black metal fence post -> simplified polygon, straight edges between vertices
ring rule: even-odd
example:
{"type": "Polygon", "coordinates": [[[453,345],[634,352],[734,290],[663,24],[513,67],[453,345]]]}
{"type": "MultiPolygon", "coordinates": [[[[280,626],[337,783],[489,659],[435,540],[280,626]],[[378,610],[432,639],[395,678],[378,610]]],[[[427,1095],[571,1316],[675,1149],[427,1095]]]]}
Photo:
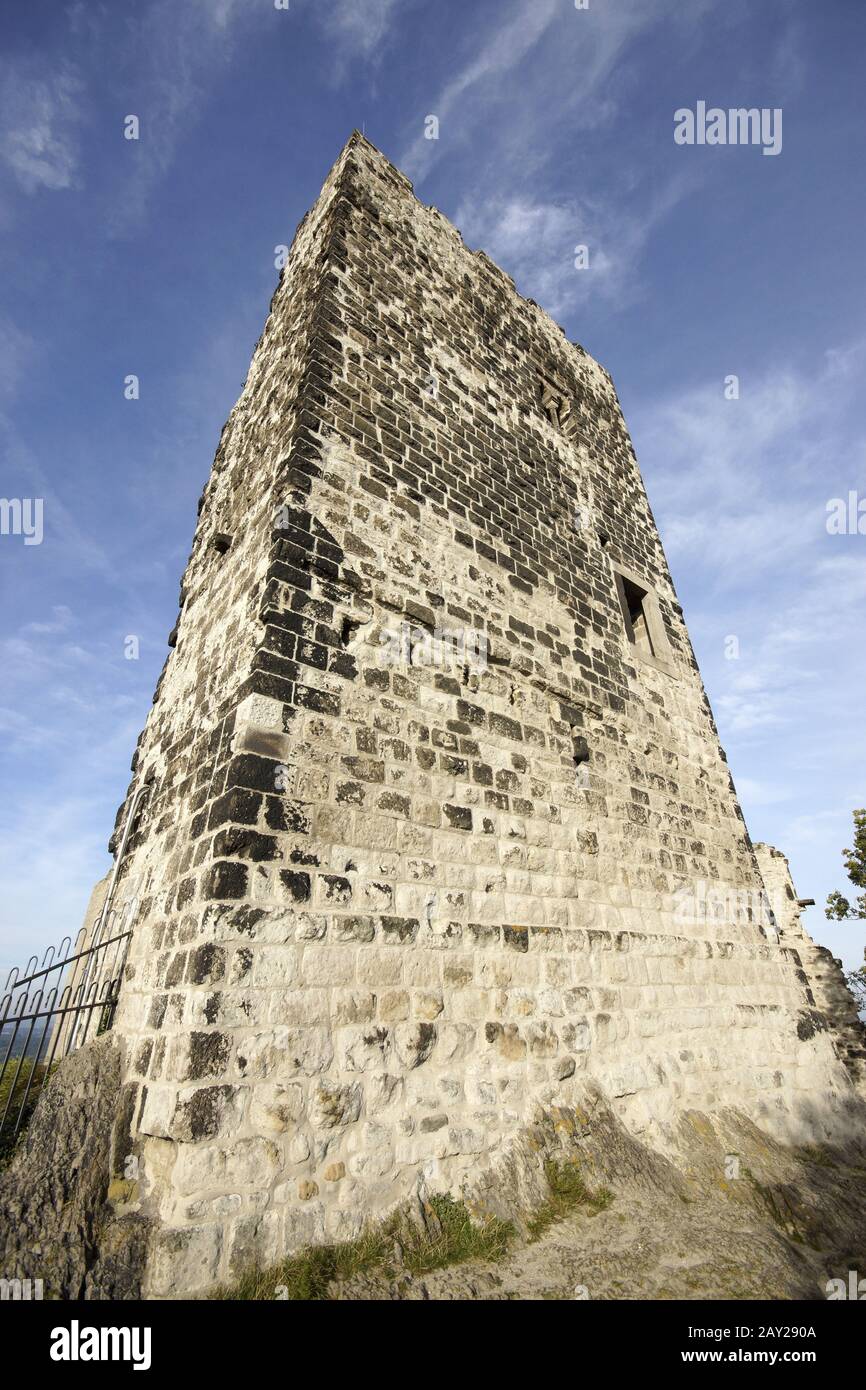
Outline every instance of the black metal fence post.
{"type": "Polygon", "coordinates": [[[31,957],[22,977],[16,966],[9,972],[0,1006],[0,1155],[12,1147],[54,1065],[86,1042],[96,1014],[95,1036],[111,1027],[118,998],[131,930],[116,931],[114,912],[100,926],[107,934],[86,946],[87,928],[82,929],[74,941],[66,936],[56,953],[53,945],[45,951],[40,967],[37,956],[31,957]]]}

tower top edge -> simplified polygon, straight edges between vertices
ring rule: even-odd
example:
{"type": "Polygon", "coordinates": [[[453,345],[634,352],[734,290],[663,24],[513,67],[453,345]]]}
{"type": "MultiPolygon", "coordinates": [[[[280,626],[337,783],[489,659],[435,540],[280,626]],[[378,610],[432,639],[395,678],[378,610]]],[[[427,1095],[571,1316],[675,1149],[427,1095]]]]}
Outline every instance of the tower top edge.
{"type": "Polygon", "coordinates": [[[468,254],[484,265],[490,273],[505,283],[505,288],[542,322],[548,330],[560,335],[566,347],[580,359],[598,370],[612,386],[613,380],[608,370],[579,342],[569,339],[563,326],[537,301],[521,293],[512,276],[495,261],[483,248],[472,248],[465,241],[459,227],[435,205],[426,203],[419,197],[412,180],[363,132],[354,127],[344,143],[325,180],[326,184],[339,177],[349,157],[361,149],[368,156],[372,164],[387,172],[389,178],[420,206],[443,222],[457,238],[468,254]]]}

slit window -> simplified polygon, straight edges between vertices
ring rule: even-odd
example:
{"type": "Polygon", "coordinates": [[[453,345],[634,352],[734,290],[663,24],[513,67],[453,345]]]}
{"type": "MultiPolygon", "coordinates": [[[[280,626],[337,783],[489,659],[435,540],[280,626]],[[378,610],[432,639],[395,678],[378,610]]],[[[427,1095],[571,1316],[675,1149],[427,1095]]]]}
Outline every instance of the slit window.
{"type": "Polygon", "coordinates": [[[648,592],[624,576],[618,576],[621,599],[628,638],[641,651],[650,656],[655,656],[655,652],[651,632],[648,607],[648,592]]]}
{"type": "Polygon", "coordinates": [[[572,399],[566,387],[560,383],[540,375],[539,380],[539,397],[542,410],[552,425],[558,428],[567,436],[573,433],[575,425],[572,409],[572,399]]]}

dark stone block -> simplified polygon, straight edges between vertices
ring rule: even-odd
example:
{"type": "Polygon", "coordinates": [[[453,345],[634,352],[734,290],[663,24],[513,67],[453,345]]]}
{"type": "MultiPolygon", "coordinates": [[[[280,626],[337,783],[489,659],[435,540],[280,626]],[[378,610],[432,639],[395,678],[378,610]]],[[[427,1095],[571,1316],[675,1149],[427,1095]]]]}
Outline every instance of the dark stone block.
{"type": "Polygon", "coordinates": [[[481,726],[485,724],[486,718],[485,710],[481,707],[470,703],[463,699],[459,699],[457,703],[457,713],[460,719],[471,725],[481,726]]]}
{"type": "Polygon", "coordinates": [[[201,896],[206,899],[235,899],[245,897],[247,892],[248,869],[245,864],[227,861],[218,861],[210,866],[203,879],[201,891],[201,896]]]}
{"type": "Polygon", "coordinates": [[[392,944],[400,944],[413,943],[417,936],[419,928],[419,921],[415,919],[387,916],[380,918],[384,942],[392,944]]]}
{"type": "Polygon", "coordinates": [[[304,685],[297,685],[295,696],[295,703],[312,711],[324,714],[339,716],[341,709],[341,703],[339,697],[304,685]]]}
{"type": "Polygon", "coordinates": [[[368,669],[364,671],[364,682],[369,687],[387,691],[390,687],[390,674],[388,671],[372,669],[368,669]]]}
{"type": "Polygon", "coordinates": [[[175,1112],[174,1125],[179,1138],[184,1138],[191,1142],[213,1137],[218,1133],[222,1115],[226,1106],[235,1096],[236,1088],[228,1086],[216,1086],[199,1089],[187,1100],[179,1101],[175,1112]]]}
{"type": "Polygon", "coordinates": [[[195,985],[215,983],[223,979],[225,972],[225,950],[214,943],[205,943],[190,952],[187,971],[187,981],[195,985]]]}
{"type": "Polygon", "coordinates": [[[453,828],[466,831],[472,831],[472,813],[470,808],[446,804],[442,808],[448,821],[453,828]]]}
{"type": "Polygon", "coordinates": [[[305,902],[309,900],[311,895],[311,883],[309,874],[288,870],[280,870],[280,878],[293,900],[297,902],[305,902]]]}
{"type": "Polygon", "coordinates": [[[441,673],[437,673],[434,682],[436,688],[441,691],[456,697],[460,695],[461,689],[460,683],[452,677],[447,676],[441,673]]]}
{"type": "Polygon", "coordinates": [[[529,936],[528,929],[525,927],[511,926],[505,925],[503,928],[503,938],[505,945],[518,952],[524,953],[528,952],[529,936]]]}
{"type": "Polygon", "coordinates": [[[302,804],[286,801],[277,796],[266,798],[265,822],[270,830],[308,835],[312,825],[310,815],[302,804]]]}
{"type": "Polygon", "coordinates": [[[337,786],[335,798],[338,803],[347,804],[363,805],[366,791],[365,787],[358,782],[347,781],[337,786]]]}
{"type": "Polygon", "coordinates": [[[222,1077],[227,1066],[230,1053],[230,1039],[227,1035],[216,1032],[194,1032],[190,1034],[187,1079],[194,1080],[222,1077]]]}
{"type": "Polygon", "coordinates": [[[349,755],[341,759],[343,765],[352,776],[361,781],[373,783],[384,783],[385,775],[385,766],[383,761],[349,755]]]}
{"type": "Polygon", "coordinates": [[[243,753],[232,758],[228,766],[226,778],[226,792],[238,787],[272,793],[278,791],[284,775],[278,770],[284,765],[274,758],[267,758],[254,753],[243,753]]]}
{"type": "Polygon", "coordinates": [[[320,881],[324,886],[324,896],[326,901],[341,904],[348,903],[351,899],[353,890],[351,881],[342,876],[326,874],[320,876],[320,881]]]}
{"type": "Polygon", "coordinates": [[[516,721],[502,714],[490,713],[489,718],[489,727],[492,732],[500,734],[509,739],[522,741],[523,736],[521,725],[516,721]]]}
{"type": "Polygon", "coordinates": [[[213,856],[220,859],[236,857],[257,862],[271,860],[281,857],[279,842],[276,837],[262,834],[248,827],[230,826],[219,831],[213,842],[213,856]]]}
{"type": "Polygon", "coordinates": [[[211,806],[208,819],[208,828],[213,830],[228,822],[252,825],[256,823],[262,802],[262,794],[245,788],[236,787],[214,800],[211,806]]]}
{"type": "Polygon", "coordinates": [[[178,887],[176,898],[176,907],[181,912],[191,902],[195,895],[196,882],[195,878],[186,878],[178,887]]]}

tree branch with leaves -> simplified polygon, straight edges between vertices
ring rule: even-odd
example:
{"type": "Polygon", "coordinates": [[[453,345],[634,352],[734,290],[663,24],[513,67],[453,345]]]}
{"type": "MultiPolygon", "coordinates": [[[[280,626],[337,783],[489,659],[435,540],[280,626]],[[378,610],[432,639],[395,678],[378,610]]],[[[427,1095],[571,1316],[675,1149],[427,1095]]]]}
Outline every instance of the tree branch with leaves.
{"type": "MultiPolygon", "coordinates": [[[[857,888],[866,889],[866,808],[854,810],[854,847],[843,851],[846,871],[851,883],[857,888]]],[[[828,895],[825,916],[831,920],[855,920],[866,919],[866,892],[861,893],[855,900],[853,904],[837,890],[828,895]]],[[[861,1015],[866,1011],[866,966],[846,973],[846,980],[861,1015]]]]}
{"type": "MultiPolygon", "coordinates": [[[[858,809],[853,812],[854,826],[854,848],[843,850],[846,872],[852,884],[856,887],[866,890],[866,809],[858,809]]],[[[829,894],[825,911],[826,917],[831,920],[866,919],[866,891],[860,894],[853,904],[837,890],[829,894]]]]}

